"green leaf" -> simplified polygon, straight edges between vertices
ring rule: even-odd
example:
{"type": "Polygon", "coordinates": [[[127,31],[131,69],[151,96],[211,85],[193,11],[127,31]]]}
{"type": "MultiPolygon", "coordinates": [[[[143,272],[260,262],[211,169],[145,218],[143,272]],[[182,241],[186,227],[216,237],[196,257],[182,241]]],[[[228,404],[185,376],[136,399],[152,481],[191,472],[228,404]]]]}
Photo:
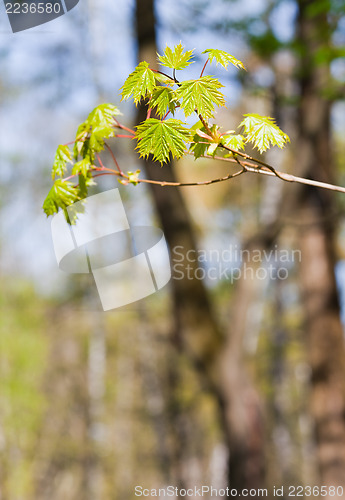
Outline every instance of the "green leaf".
{"type": "MultiPolygon", "coordinates": [[[[85,177],[82,173],[77,177],[79,178],[78,191],[78,195],[80,199],[85,199],[88,193],[88,185],[87,180],[89,180],[85,174],[85,177]]],[[[91,177],[90,180],[92,180],[91,177]]]]}
{"type": "Polygon", "coordinates": [[[79,174],[79,183],[77,187],[78,200],[82,203],[75,203],[69,206],[68,211],[64,208],[65,217],[68,223],[72,225],[76,223],[78,215],[85,212],[85,208],[83,202],[87,196],[89,187],[96,184],[93,179],[89,176],[85,177],[81,174],[79,174]]]}
{"type": "MultiPolygon", "coordinates": [[[[113,128],[109,126],[96,126],[95,128],[91,129],[89,141],[88,145],[90,153],[89,157],[93,158],[93,154],[99,152],[104,149],[104,139],[106,139],[114,136],[115,132],[113,128]]],[[[86,150],[84,155],[86,155],[86,150]]]]}
{"type": "Polygon", "coordinates": [[[122,87],[122,100],[127,100],[132,96],[134,100],[135,104],[139,103],[143,97],[144,99],[149,95],[151,95],[156,86],[155,74],[149,67],[148,62],[142,61],[136,68],[129,76],[122,87]]]}
{"type": "Polygon", "coordinates": [[[158,87],[153,93],[152,97],[149,104],[150,108],[156,108],[158,116],[163,117],[166,113],[168,108],[173,114],[176,106],[175,103],[176,101],[175,92],[171,89],[167,87],[158,87]]]}
{"type": "Polygon", "coordinates": [[[193,139],[193,142],[190,147],[190,150],[194,155],[195,160],[199,158],[200,157],[204,156],[206,151],[209,146],[209,144],[206,139],[202,138],[196,134],[195,135],[193,139]]]}
{"type": "Polygon", "coordinates": [[[169,153],[171,153],[173,157],[179,158],[183,155],[185,147],[185,142],[190,141],[190,131],[184,127],[184,123],[179,120],[173,119],[162,121],[152,118],[146,120],[137,127],[136,136],[138,140],[138,147],[140,156],[146,158],[151,154],[153,155],[154,159],[162,164],[169,161],[169,153]]]}
{"type": "Polygon", "coordinates": [[[106,103],[98,106],[89,114],[87,121],[88,125],[93,128],[98,127],[110,127],[115,125],[114,117],[120,115],[122,114],[117,107],[110,103],[106,103]]]}
{"type": "Polygon", "coordinates": [[[243,63],[227,52],[222,50],[212,49],[208,49],[204,51],[203,50],[202,54],[208,53],[208,57],[210,61],[211,64],[214,58],[215,59],[217,64],[221,64],[226,70],[229,64],[229,63],[233,64],[235,67],[245,69],[245,67],[243,63]]]}
{"type": "Polygon", "coordinates": [[[43,209],[47,216],[53,215],[53,214],[58,212],[59,208],[65,209],[79,199],[78,190],[71,182],[65,181],[61,179],[57,179],[54,183],[45,200],[43,205],[43,209]]]}
{"type": "Polygon", "coordinates": [[[63,145],[59,145],[56,152],[54,163],[52,169],[52,176],[53,180],[56,176],[63,176],[67,169],[67,163],[72,163],[72,158],[71,153],[68,147],[68,146],[63,145]]]}
{"type": "Polygon", "coordinates": [[[193,54],[193,50],[185,51],[184,53],[184,48],[180,42],[179,44],[175,46],[173,50],[167,46],[164,52],[163,56],[158,55],[159,62],[164,66],[177,70],[182,70],[194,62],[189,60],[191,59],[193,54]]]}
{"type": "Polygon", "coordinates": [[[90,126],[88,125],[87,121],[79,125],[78,130],[77,128],[76,138],[74,146],[74,152],[73,150],[74,159],[77,160],[79,155],[81,155],[84,147],[84,144],[87,139],[90,126]]]}
{"type": "Polygon", "coordinates": [[[76,175],[80,174],[85,178],[86,178],[92,166],[91,162],[89,157],[85,157],[85,158],[78,162],[74,164],[74,166],[72,170],[72,175],[76,175]]]}
{"type": "Polygon", "coordinates": [[[181,106],[184,110],[186,116],[190,115],[196,111],[200,114],[207,118],[213,117],[215,106],[225,106],[225,101],[224,96],[218,89],[224,86],[216,78],[209,76],[204,76],[195,80],[189,80],[182,82],[176,92],[177,99],[182,101],[181,106]]]}
{"type": "Polygon", "coordinates": [[[240,125],[244,127],[247,142],[251,142],[261,153],[269,149],[273,145],[283,148],[287,142],[290,142],[288,135],[281,130],[275,123],[274,119],[270,117],[261,116],[257,114],[246,114],[244,119],[240,125]]]}
{"type": "Polygon", "coordinates": [[[115,122],[114,117],[121,114],[117,107],[111,104],[107,103],[98,106],[90,113],[86,121],[79,125],[76,136],[76,139],[74,147],[74,157],[76,161],[80,154],[83,158],[87,156],[92,158],[94,153],[101,151],[104,147],[104,139],[115,136],[114,126],[115,122]]]}
{"type": "Polygon", "coordinates": [[[244,136],[240,135],[241,134],[235,135],[231,134],[227,134],[222,137],[222,143],[232,149],[239,151],[244,149],[244,143],[245,139],[244,136]]]}

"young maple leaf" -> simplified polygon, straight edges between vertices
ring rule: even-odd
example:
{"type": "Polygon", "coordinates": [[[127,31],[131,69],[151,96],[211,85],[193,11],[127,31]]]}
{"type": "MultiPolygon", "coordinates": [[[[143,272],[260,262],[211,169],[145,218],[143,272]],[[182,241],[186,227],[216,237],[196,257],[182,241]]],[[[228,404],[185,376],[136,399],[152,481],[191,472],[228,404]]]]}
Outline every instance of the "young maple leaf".
{"type": "Polygon", "coordinates": [[[185,68],[194,62],[189,60],[191,59],[193,54],[193,50],[185,51],[184,53],[184,48],[180,42],[179,44],[175,46],[173,50],[167,46],[162,57],[158,54],[159,61],[163,66],[178,70],[186,69],[185,68]]]}
{"type": "Polygon", "coordinates": [[[239,151],[244,149],[244,144],[245,138],[241,135],[235,135],[231,133],[227,134],[222,136],[222,144],[226,145],[232,149],[239,151]]]}
{"type": "Polygon", "coordinates": [[[96,107],[89,115],[86,123],[93,128],[97,126],[102,127],[110,127],[114,125],[114,117],[122,114],[116,106],[112,104],[106,103],[107,104],[102,104],[96,107]]]}
{"type": "Polygon", "coordinates": [[[122,91],[122,100],[127,100],[132,96],[136,105],[138,103],[142,100],[141,99],[146,97],[152,93],[156,87],[156,83],[155,76],[154,72],[150,69],[147,62],[144,61],[139,64],[126,80],[123,86],[121,87],[122,91]]]}
{"type": "Polygon", "coordinates": [[[259,115],[257,114],[246,114],[244,119],[239,126],[243,126],[246,136],[246,141],[251,142],[261,153],[269,149],[273,145],[283,148],[287,142],[290,142],[288,135],[281,130],[276,124],[273,118],[259,115]]]}
{"type": "Polygon", "coordinates": [[[104,143],[104,138],[108,138],[114,136],[115,117],[122,114],[117,107],[112,104],[107,103],[98,106],[90,113],[86,121],[79,125],[76,136],[76,139],[74,147],[74,157],[76,161],[80,155],[84,157],[89,155],[92,159],[93,152],[97,152],[103,149],[104,143]]]}
{"type": "Polygon", "coordinates": [[[84,159],[74,164],[72,171],[72,175],[82,175],[85,179],[88,175],[88,171],[89,172],[92,166],[91,160],[89,157],[85,157],[84,159]]]}
{"type": "Polygon", "coordinates": [[[54,183],[47,196],[45,200],[43,205],[43,209],[48,217],[53,214],[58,212],[59,208],[66,209],[66,207],[72,204],[79,199],[78,189],[70,182],[64,181],[61,179],[57,179],[54,183]]]}
{"type": "Polygon", "coordinates": [[[218,89],[224,86],[217,79],[211,76],[203,76],[198,79],[183,81],[176,91],[176,95],[177,99],[182,101],[181,106],[183,109],[186,116],[190,115],[195,111],[207,118],[213,117],[215,106],[225,106],[225,99],[223,94],[218,89]]]}
{"type": "Polygon", "coordinates": [[[154,118],[151,118],[146,120],[137,127],[136,136],[138,143],[137,149],[139,149],[140,156],[146,158],[152,153],[154,159],[162,164],[169,161],[169,154],[178,159],[183,155],[185,147],[185,142],[189,141],[191,136],[190,131],[183,126],[185,125],[182,121],[175,119],[170,119],[162,121],[154,118]]]}
{"type": "Polygon", "coordinates": [[[53,180],[56,176],[62,176],[66,171],[67,167],[67,163],[72,163],[72,156],[68,146],[64,145],[60,145],[57,149],[52,170],[52,176],[53,180]]]}
{"type": "Polygon", "coordinates": [[[217,64],[221,64],[226,70],[229,64],[229,63],[233,64],[235,67],[245,69],[245,67],[243,63],[227,52],[222,50],[214,49],[208,49],[204,51],[201,54],[208,53],[208,57],[210,61],[211,64],[214,58],[215,59],[217,64]]]}
{"type": "Polygon", "coordinates": [[[168,108],[173,114],[176,106],[175,101],[175,92],[171,89],[167,87],[158,87],[153,93],[149,104],[150,108],[156,108],[158,116],[163,117],[166,113],[168,108]]]}

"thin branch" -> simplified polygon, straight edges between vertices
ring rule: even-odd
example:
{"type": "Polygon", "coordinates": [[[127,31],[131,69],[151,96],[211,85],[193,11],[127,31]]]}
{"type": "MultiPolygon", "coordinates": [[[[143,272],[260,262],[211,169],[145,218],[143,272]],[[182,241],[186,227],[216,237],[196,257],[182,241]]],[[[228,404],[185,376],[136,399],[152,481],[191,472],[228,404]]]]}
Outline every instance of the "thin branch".
{"type": "MultiPolygon", "coordinates": [[[[247,172],[277,177],[278,178],[286,182],[293,182],[320,188],[338,192],[345,193],[345,187],[344,187],[323,182],[296,176],[283,172],[275,170],[272,166],[266,165],[262,168],[255,165],[249,162],[245,162],[239,161],[235,158],[226,158],[219,156],[202,156],[199,158],[214,159],[235,163],[241,162],[240,164],[245,170],[247,172]]],[[[192,154],[188,152],[188,154],[192,154]]]]}
{"type": "Polygon", "coordinates": [[[124,174],[121,169],[113,152],[109,145],[105,142],[105,146],[109,152],[117,168],[120,175],[123,176],[124,176],[124,174]]]}
{"type": "MultiPolygon", "coordinates": [[[[241,166],[241,170],[235,172],[222,177],[204,181],[191,182],[187,183],[180,182],[158,181],[147,179],[137,179],[137,183],[142,183],[159,185],[163,187],[166,186],[184,187],[208,185],[212,184],[226,181],[239,176],[246,172],[248,170],[243,162],[237,161],[241,166]]],[[[99,160],[102,167],[100,168],[95,168],[93,170],[101,173],[94,174],[93,177],[98,177],[104,175],[115,175],[120,177],[126,180],[129,180],[129,176],[118,170],[119,171],[114,170],[104,167],[100,159],[99,160]]]]}
{"type": "Polygon", "coordinates": [[[184,187],[199,186],[208,185],[212,184],[226,181],[239,176],[245,173],[248,169],[242,168],[242,169],[232,174],[229,174],[223,177],[218,178],[205,181],[193,182],[187,183],[177,182],[159,181],[155,181],[148,179],[138,179],[138,183],[143,183],[154,184],[162,186],[162,187],[167,186],[184,187]]]}
{"type": "Polygon", "coordinates": [[[283,180],[287,182],[294,182],[302,184],[325,189],[338,192],[345,193],[345,187],[335,185],[331,184],[304,178],[285,173],[277,171],[274,172],[266,170],[250,167],[246,167],[247,171],[249,172],[278,177],[283,180]]]}
{"type": "MultiPolygon", "coordinates": [[[[192,182],[187,183],[179,182],[157,181],[146,179],[138,179],[137,182],[142,183],[153,184],[163,186],[187,187],[194,186],[203,186],[230,180],[247,172],[276,177],[286,182],[293,182],[334,191],[345,193],[345,187],[343,187],[331,184],[304,178],[283,172],[278,171],[269,165],[258,166],[248,161],[241,161],[236,155],[232,158],[226,158],[219,156],[202,156],[199,158],[210,159],[214,159],[239,164],[242,170],[240,170],[222,177],[204,181],[192,182]]],[[[105,142],[105,145],[109,151],[114,161],[117,168],[117,171],[104,167],[94,170],[102,170],[102,173],[106,173],[109,175],[116,175],[128,180],[129,178],[120,168],[116,159],[109,146],[105,142]]],[[[102,174],[97,174],[92,177],[98,176],[102,174]]],[[[185,153],[192,155],[189,151],[185,153]]],[[[251,158],[248,154],[245,156],[251,158]]],[[[252,161],[257,161],[256,159],[252,159],[252,161]]]]}

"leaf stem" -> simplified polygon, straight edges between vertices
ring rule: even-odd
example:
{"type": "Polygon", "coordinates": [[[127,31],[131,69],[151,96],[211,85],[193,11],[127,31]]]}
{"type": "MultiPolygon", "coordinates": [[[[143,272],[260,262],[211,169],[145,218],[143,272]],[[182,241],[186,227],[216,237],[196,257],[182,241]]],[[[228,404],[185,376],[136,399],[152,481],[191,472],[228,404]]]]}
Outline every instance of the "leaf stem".
{"type": "Polygon", "coordinates": [[[115,119],[116,125],[116,127],[127,131],[132,134],[135,135],[135,131],[125,126],[120,123],[115,119]]]}
{"type": "Polygon", "coordinates": [[[153,72],[158,73],[166,77],[172,81],[174,81],[176,84],[176,78],[174,78],[163,72],[155,69],[152,69],[153,72]]]}
{"type": "MultiPolygon", "coordinates": [[[[114,171],[109,171],[111,172],[104,172],[93,175],[93,178],[99,177],[105,175],[115,175],[119,176],[120,174],[118,172],[114,171]]],[[[123,176],[126,177],[128,176],[123,176]]]]}
{"type": "Polygon", "coordinates": [[[213,135],[213,134],[207,122],[200,113],[199,116],[198,114],[199,119],[208,133],[210,137],[214,138],[213,135]]]}
{"type": "Polygon", "coordinates": [[[100,165],[102,170],[105,170],[106,167],[104,166],[101,159],[99,154],[96,154],[97,158],[98,161],[100,165]]]}
{"type": "Polygon", "coordinates": [[[203,76],[204,72],[209,61],[209,58],[208,58],[205,63],[202,69],[200,76],[200,78],[203,76]]]}
{"type": "Polygon", "coordinates": [[[109,145],[106,143],[104,143],[112,158],[115,164],[120,175],[123,176],[125,175],[122,171],[113,152],[109,145]]]}

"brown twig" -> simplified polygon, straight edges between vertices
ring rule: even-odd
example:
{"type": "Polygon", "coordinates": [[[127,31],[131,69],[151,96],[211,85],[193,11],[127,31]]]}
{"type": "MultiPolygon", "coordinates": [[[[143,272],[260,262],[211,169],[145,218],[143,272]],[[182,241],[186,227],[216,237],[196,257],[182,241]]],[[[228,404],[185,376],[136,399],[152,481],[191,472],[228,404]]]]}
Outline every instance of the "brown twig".
{"type": "Polygon", "coordinates": [[[248,170],[243,168],[242,169],[232,174],[229,174],[225,176],[205,181],[193,182],[186,183],[180,182],[156,181],[148,179],[138,179],[138,183],[143,183],[154,184],[162,186],[162,187],[167,186],[184,187],[199,186],[208,185],[212,184],[226,181],[239,176],[246,172],[248,170]]]}
{"type": "Polygon", "coordinates": [[[123,176],[124,176],[124,174],[121,169],[113,152],[109,145],[106,143],[104,143],[112,158],[117,168],[120,175],[123,176]]]}

